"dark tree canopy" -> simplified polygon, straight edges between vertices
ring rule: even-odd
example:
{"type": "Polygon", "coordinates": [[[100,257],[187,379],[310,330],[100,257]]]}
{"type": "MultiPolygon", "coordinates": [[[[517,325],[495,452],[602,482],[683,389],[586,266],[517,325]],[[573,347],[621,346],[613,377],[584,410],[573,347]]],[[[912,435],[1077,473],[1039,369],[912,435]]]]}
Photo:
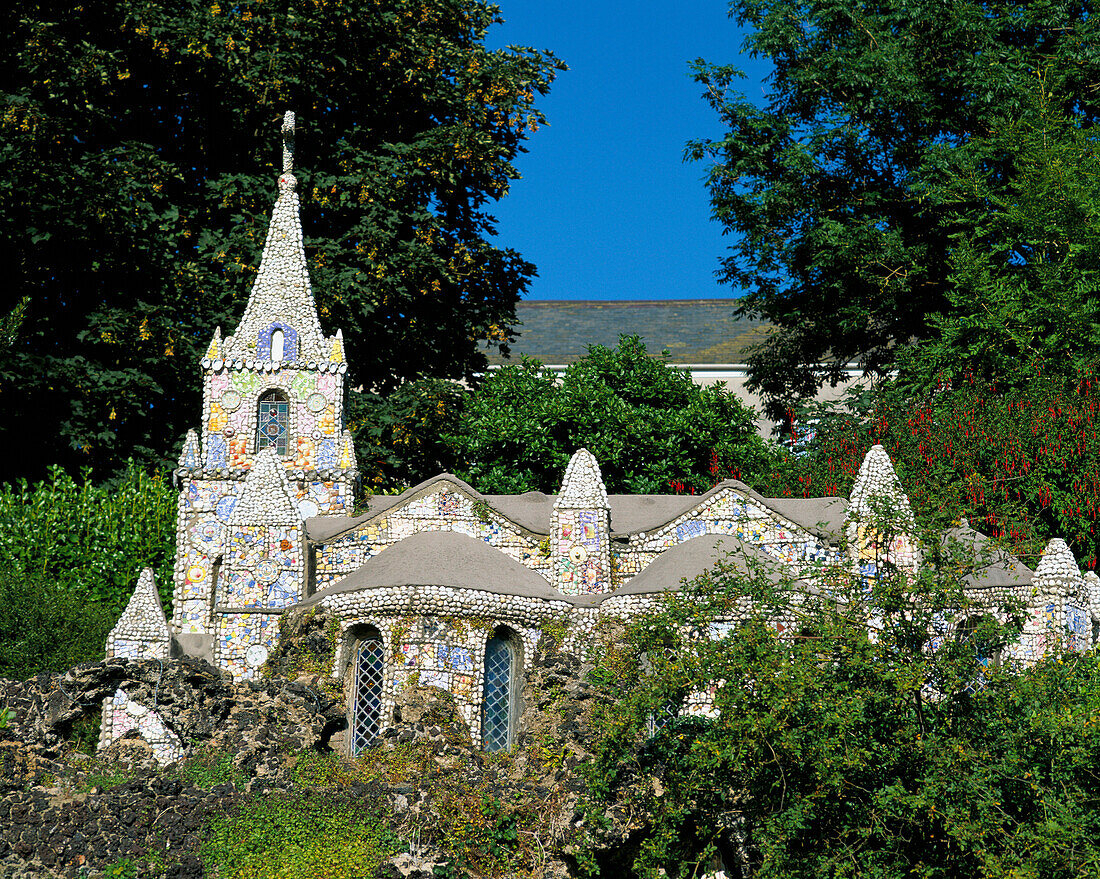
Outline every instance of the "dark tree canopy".
{"type": "Polygon", "coordinates": [[[381,391],[423,374],[465,379],[485,366],[478,339],[506,346],[515,303],[535,269],[516,253],[490,244],[495,222],[488,211],[517,175],[511,161],[543,118],[534,105],[562,65],[550,54],[526,49],[488,50],[482,41],[500,10],[479,0],[359,0],[138,3],[98,0],[81,5],[42,2],[22,5],[0,37],[0,254],[5,270],[0,317],[30,298],[11,346],[0,347],[1,478],[42,474],[47,463],[88,463],[107,473],[130,453],[151,461],[176,452],[180,434],[198,414],[197,361],[218,324],[230,330],[243,310],[262,248],[280,157],[278,118],[292,108],[299,118],[297,171],[311,275],[326,330],[344,329],[354,384],[381,391]]]}
{"type": "Polygon", "coordinates": [[[958,279],[953,260],[960,243],[960,217],[972,226],[1000,207],[1011,180],[1028,169],[1013,164],[1022,154],[975,153],[974,139],[1005,143],[1013,123],[1034,110],[1041,94],[1048,114],[1062,117],[1074,128],[1089,128],[1100,114],[1100,26],[1088,2],[1011,2],[999,5],[967,0],[889,0],[885,2],[821,3],[804,0],[732,0],[730,16],[754,29],[746,41],[750,53],[770,58],[775,69],[764,106],[759,109],[730,89],[739,74],[733,67],[697,64],[697,77],[729,131],[723,140],[690,144],[689,156],[713,161],[709,181],[714,216],[738,237],[719,274],[725,282],[747,289],[743,311],[768,318],[778,329],[752,360],[752,381],[774,399],[776,413],[790,400],[809,394],[851,359],[880,372],[890,367],[900,346],[938,333],[936,318],[948,312],[958,279]],[[980,172],[979,199],[959,204],[960,177],[974,168],[980,172]]]}

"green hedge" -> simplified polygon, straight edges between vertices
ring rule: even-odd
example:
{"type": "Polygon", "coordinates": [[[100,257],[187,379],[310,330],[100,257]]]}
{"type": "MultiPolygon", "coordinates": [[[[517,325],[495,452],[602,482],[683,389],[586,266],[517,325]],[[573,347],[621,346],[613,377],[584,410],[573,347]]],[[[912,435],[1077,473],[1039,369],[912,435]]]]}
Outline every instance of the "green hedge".
{"type": "Polygon", "coordinates": [[[78,482],[60,468],[53,468],[45,481],[0,485],[0,676],[22,679],[38,672],[60,671],[80,661],[102,658],[106,635],[125,606],[144,567],[153,567],[163,602],[171,601],[176,495],[165,479],[147,474],[132,463],[117,479],[96,485],[85,476],[78,482]]]}

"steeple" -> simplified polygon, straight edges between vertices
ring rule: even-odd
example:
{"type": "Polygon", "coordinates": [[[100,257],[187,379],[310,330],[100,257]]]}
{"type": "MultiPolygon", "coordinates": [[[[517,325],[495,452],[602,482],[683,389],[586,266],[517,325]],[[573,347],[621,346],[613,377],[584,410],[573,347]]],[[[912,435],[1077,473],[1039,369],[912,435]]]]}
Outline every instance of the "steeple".
{"type": "Polygon", "coordinates": [[[305,256],[293,164],[295,125],[295,113],[288,111],[283,118],[283,171],[278,180],[279,194],[273,210],[258,273],[242,318],[234,333],[225,339],[220,357],[224,360],[240,359],[264,362],[310,362],[329,361],[332,345],[324,340],[312,292],[305,256]]]}

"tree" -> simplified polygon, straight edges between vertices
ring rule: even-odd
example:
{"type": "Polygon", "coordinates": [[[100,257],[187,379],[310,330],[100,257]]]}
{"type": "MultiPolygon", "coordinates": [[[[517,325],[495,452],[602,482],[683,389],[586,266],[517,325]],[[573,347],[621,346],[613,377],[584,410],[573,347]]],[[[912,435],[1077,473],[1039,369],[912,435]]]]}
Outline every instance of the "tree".
{"type": "Polygon", "coordinates": [[[515,251],[493,247],[494,220],[487,210],[517,176],[511,161],[543,118],[534,105],[562,65],[550,54],[526,49],[488,50],[482,41],[500,10],[480,0],[356,0],[159,4],[97,0],[88,4],[25,3],[0,38],[0,78],[5,83],[0,127],[0,254],[7,273],[0,315],[30,297],[17,341],[0,351],[1,478],[41,474],[48,463],[91,463],[98,474],[115,470],[127,454],[154,461],[175,454],[180,436],[199,411],[196,365],[217,324],[230,329],[241,314],[261,252],[281,154],[277,120],[286,108],[298,111],[298,178],[310,268],[326,328],[343,328],[354,383],[378,392],[423,374],[467,379],[486,365],[478,340],[506,348],[516,302],[534,271],[515,251]]]}
{"type": "MultiPolygon", "coordinates": [[[[938,333],[937,316],[947,315],[953,300],[972,314],[978,309],[952,256],[1007,201],[1013,176],[1028,171],[1011,163],[1021,149],[999,158],[989,147],[999,138],[1003,147],[1014,121],[1033,111],[1041,88],[1049,118],[1064,118],[1072,129],[1088,129],[1100,115],[1094,84],[1100,74],[1096,19],[1088,3],[1018,1],[996,7],[970,0],[829,4],[792,0],[732,0],[730,16],[754,29],[745,41],[748,52],[772,60],[771,90],[762,109],[730,90],[739,73],[732,67],[697,63],[696,76],[729,131],[722,140],[690,143],[688,156],[712,161],[709,186],[714,217],[737,237],[719,272],[721,280],[747,289],[741,311],[768,318],[776,330],[751,359],[751,382],[770,396],[772,414],[779,417],[792,401],[810,395],[824,380],[839,381],[841,368],[852,359],[877,372],[888,371],[900,347],[938,333]],[[971,199],[964,209],[940,183],[963,177],[975,161],[974,140],[989,138],[982,158],[984,198],[971,199]]],[[[1019,215],[1033,230],[1047,220],[1019,215]]],[[[994,240],[977,245],[1007,255],[994,240]]]]}
{"type": "Polygon", "coordinates": [[[557,492],[570,456],[583,446],[597,457],[608,491],[631,493],[703,492],[730,475],[750,482],[779,466],[783,455],[756,435],[754,414],[722,386],[697,387],[687,371],[670,366],[666,357],[650,357],[638,336],[622,336],[616,349],[591,346],[586,357],[568,367],[560,378],[531,359],[490,372],[466,401],[458,432],[452,437],[463,476],[482,492],[515,493],[531,490],[557,492]]]}
{"type": "Polygon", "coordinates": [[[1010,602],[998,609],[971,605],[959,582],[969,550],[933,540],[923,546],[924,565],[916,576],[885,564],[869,583],[840,570],[825,573],[819,590],[773,580],[726,562],[629,628],[625,638],[607,638],[592,676],[615,701],[603,712],[601,738],[590,770],[586,825],[597,840],[604,815],[629,816],[632,834],[615,856],[614,875],[689,877],[710,871],[719,854],[729,877],[812,879],[846,876],[951,878],[1088,877],[1097,871],[1100,788],[1093,766],[1100,755],[1100,730],[1093,719],[1100,702],[1100,657],[1054,650],[1033,669],[993,661],[1020,630],[1020,608],[1010,602]],[[695,717],[680,709],[690,693],[712,693],[715,714],[695,717]],[[946,635],[943,620],[963,621],[946,635]]]}
{"type": "Polygon", "coordinates": [[[904,385],[917,390],[967,373],[998,382],[1004,390],[1027,384],[1040,361],[1043,370],[1071,378],[1096,364],[1100,346],[1100,138],[1060,112],[1041,81],[1028,112],[957,148],[936,147],[930,154],[928,196],[944,207],[944,226],[952,240],[945,312],[933,317],[934,333],[898,359],[904,385]],[[940,155],[944,158],[942,170],[934,170],[940,155]]]}
{"type": "Polygon", "coordinates": [[[965,517],[971,525],[1008,546],[1013,554],[1034,565],[1050,538],[1064,538],[1084,567],[1095,568],[1100,557],[1100,445],[1096,428],[1100,413],[1100,387],[1094,366],[1068,375],[1040,361],[1031,361],[1015,373],[992,379],[970,371],[932,384],[919,393],[899,379],[887,381],[868,392],[853,392],[837,404],[804,407],[794,420],[798,452],[774,478],[755,486],[765,494],[802,497],[847,496],[866,452],[875,444],[883,444],[910,494],[913,506],[927,519],[945,528],[965,517]]]}

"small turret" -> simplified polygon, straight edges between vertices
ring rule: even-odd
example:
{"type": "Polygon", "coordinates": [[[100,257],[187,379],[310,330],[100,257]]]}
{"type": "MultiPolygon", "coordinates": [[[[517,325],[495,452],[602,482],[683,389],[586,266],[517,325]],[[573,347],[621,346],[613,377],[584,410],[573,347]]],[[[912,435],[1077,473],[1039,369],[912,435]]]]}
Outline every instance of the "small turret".
{"type": "Polygon", "coordinates": [[[846,514],[845,529],[850,553],[859,570],[866,575],[877,575],[884,563],[906,570],[914,570],[919,564],[919,558],[912,535],[914,520],[910,504],[887,454],[881,445],[875,445],[866,454],[853,485],[846,514]]]}
{"type": "Polygon", "coordinates": [[[561,489],[553,508],[551,520],[551,542],[554,561],[554,581],[557,588],[565,594],[581,594],[602,592],[610,590],[610,509],[598,462],[588,450],[582,448],[575,453],[567,466],[561,489]]]}

